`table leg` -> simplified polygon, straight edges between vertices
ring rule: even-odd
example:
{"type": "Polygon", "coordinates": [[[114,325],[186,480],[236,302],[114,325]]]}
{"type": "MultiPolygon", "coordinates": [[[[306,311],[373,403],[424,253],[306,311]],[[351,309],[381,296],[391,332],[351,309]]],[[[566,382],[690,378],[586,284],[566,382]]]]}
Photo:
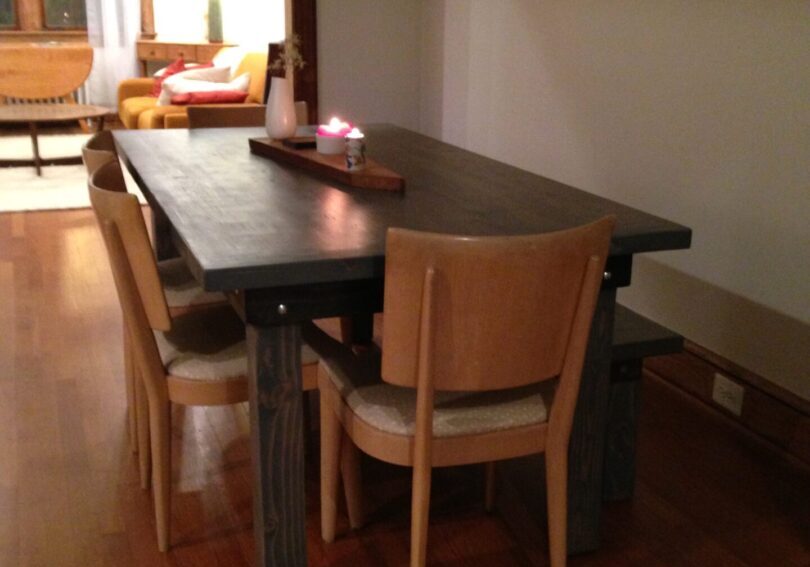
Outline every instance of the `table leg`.
{"type": "Polygon", "coordinates": [[[580,391],[569,446],[568,505],[568,553],[579,553],[598,549],[600,542],[600,520],[602,499],[605,434],[607,425],[610,382],[611,349],[614,320],[616,289],[603,289],[600,294],[593,320],[581,381],[580,391]]]}
{"type": "Polygon", "coordinates": [[[172,227],[170,221],[161,208],[150,200],[150,207],[152,215],[152,229],[153,245],[156,257],[158,261],[174,258],[180,256],[172,240],[172,227]]]}
{"type": "MultiPolygon", "coordinates": [[[[569,554],[576,554],[595,550],[599,547],[603,475],[603,462],[610,382],[611,349],[616,289],[603,289],[600,293],[591,329],[569,448],[568,503],[568,535],[567,542],[569,554]]],[[[547,548],[538,549],[537,544],[545,530],[546,506],[545,483],[543,479],[544,465],[542,454],[499,462],[497,466],[497,507],[520,544],[530,556],[546,557],[547,548]]]]}
{"type": "Polygon", "coordinates": [[[270,327],[258,327],[247,324],[251,434],[251,447],[254,475],[253,507],[254,511],[254,533],[257,550],[257,566],[307,567],[305,516],[303,420],[301,398],[302,384],[300,363],[301,331],[298,324],[270,327]]]}
{"type": "Polygon", "coordinates": [[[34,159],[34,163],[37,175],[41,177],[41,160],[39,152],[38,143],[38,137],[37,126],[35,122],[30,122],[29,125],[31,139],[34,159]]]}

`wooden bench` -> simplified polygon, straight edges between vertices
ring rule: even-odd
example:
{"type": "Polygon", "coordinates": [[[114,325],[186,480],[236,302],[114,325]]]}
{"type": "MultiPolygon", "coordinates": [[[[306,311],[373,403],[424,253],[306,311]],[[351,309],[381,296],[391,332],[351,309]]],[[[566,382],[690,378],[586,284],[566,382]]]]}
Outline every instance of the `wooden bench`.
{"type": "Polygon", "coordinates": [[[617,303],[616,309],[613,338],[610,393],[605,447],[603,497],[607,501],[615,501],[632,497],[635,483],[635,459],[637,420],[640,404],[640,393],[643,358],[680,352],[683,348],[683,337],[617,303]]]}

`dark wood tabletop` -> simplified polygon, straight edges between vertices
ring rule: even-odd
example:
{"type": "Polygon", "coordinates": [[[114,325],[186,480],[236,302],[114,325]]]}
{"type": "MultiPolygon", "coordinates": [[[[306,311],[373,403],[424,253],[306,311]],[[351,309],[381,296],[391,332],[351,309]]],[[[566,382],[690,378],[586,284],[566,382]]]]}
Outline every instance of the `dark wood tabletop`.
{"type": "MultiPolygon", "coordinates": [[[[333,316],[352,316],[351,339],[370,337],[370,313],[382,309],[385,233],[392,226],[447,233],[482,235],[528,234],[564,229],[589,222],[608,214],[616,214],[618,221],[593,320],[569,448],[568,547],[571,553],[596,550],[599,546],[605,436],[616,288],[629,285],[633,254],[689,247],[692,236],[689,228],[401,128],[377,125],[365,127],[368,155],[406,178],[405,193],[348,188],[250,153],[247,139],[266,135],[263,129],[114,131],[120,155],[151,204],[156,220],[156,245],[159,256],[165,252],[164,241],[170,238],[205,289],[230,291],[246,322],[254,479],[254,526],[258,565],[306,566],[307,556],[304,520],[304,463],[300,364],[301,326],[310,319],[333,316]]],[[[534,467],[527,478],[534,483],[539,472],[534,467]]]]}
{"type": "Polygon", "coordinates": [[[406,178],[404,195],[341,186],[248,152],[248,138],[266,135],[262,129],[232,129],[115,131],[115,139],[133,172],[163,206],[184,246],[193,252],[192,268],[208,290],[221,290],[382,277],[385,230],[392,226],[440,232],[483,235],[536,233],[568,228],[612,213],[619,216],[611,252],[615,255],[689,247],[691,235],[689,228],[401,128],[380,125],[364,127],[369,155],[406,178]]]}

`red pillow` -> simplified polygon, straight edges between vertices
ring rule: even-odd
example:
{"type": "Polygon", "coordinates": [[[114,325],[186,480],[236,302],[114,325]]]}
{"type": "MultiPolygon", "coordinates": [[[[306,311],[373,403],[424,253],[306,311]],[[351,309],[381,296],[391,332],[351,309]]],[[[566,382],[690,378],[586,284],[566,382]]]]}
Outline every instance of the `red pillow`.
{"type": "Polygon", "coordinates": [[[249,94],[245,92],[234,90],[220,90],[218,91],[212,91],[185,93],[172,96],[171,101],[171,105],[217,104],[216,103],[243,103],[249,94]]]}
{"type": "Polygon", "coordinates": [[[185,70],[184,60],[182,58],[178,58],[167,67],[161,76],[155,78],[149,97],[150,96],[156,97],[160,96],[163,81],[172,75],[185,70]]]}

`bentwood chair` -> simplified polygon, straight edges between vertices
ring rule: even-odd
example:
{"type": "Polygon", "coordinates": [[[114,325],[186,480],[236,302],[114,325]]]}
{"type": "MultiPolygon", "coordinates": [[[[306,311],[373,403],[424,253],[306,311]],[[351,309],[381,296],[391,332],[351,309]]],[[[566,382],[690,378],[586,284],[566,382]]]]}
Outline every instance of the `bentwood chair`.
{"type": "Polygon", "coordinates": [[[566,560],[567,468],[568,445],[588,336],[615,219],[610,216],[583,227],[540,235],[504,237],[466,237],[390,229],[387,235],[382,362],[359,358],[325,335],[308,329],[306,339],[321,355],[318,378],[321,401],[321,484],[322,536],[327,543],[335,538],[337,480],[342,469],[351,527],[362,524],[357,448],[383,461],[413,467],[411,567],[425,565],[432,467],[491,462],[545,451],[551,566],[562,567],[566,560]]]}
{"type": "MultiPolygon", "coordinates": [[[[145,453],[147,441],[151,447],[152,477],[159,550],[167,551],[170,540],[170,492],[171,468],[170,433],[171,403],[187,405],[221,405],[245,402],[248,396],[246,375],[247,366],[244,324],[228,305],[194,310],[171,318],[138,200],[134,195],[121,191],[118,185],[121,174],[118,162],[109,162],[99,167],[90,177],[89,186],[90,197],[107,249],[137,372],[139,392],[145,394],[146,404],[138,403],[139,416],[138,427],[140,450],[145,453]]],[[[302,369],[304,389],[314,389],[316,380],[318,358],[308,347],[302,351],[302,369]]]]}
{"type": "MultiPolygon", "coordinates": [[[[198,285],[182,259],[174,258],[161,261],[156,264],[171,315],[176,316],[196,308],[202,308],[227,302],[225,296],[220,293],[207,292],[198,285]]],[[[82,156],[89,177],[101,166],[110,162],[119,162],[111,131],[102,131],[93,135],[82,148],[82,156]]],[[[137,434],[137,413],[135,407],[135,384],[127,333],[124,333],[124,350],[126,387],[128,406],[128,417],[131,447],[134,452],[138,451],[137,434]]],[[[122,170],[113,168],[111,172],[107,189],[120,192],[128,191],[122,170]]],[[[148,481],[143,473],[148,469],[148,455],[141,454],[142,483],[146,486],[148,481]]]]}

